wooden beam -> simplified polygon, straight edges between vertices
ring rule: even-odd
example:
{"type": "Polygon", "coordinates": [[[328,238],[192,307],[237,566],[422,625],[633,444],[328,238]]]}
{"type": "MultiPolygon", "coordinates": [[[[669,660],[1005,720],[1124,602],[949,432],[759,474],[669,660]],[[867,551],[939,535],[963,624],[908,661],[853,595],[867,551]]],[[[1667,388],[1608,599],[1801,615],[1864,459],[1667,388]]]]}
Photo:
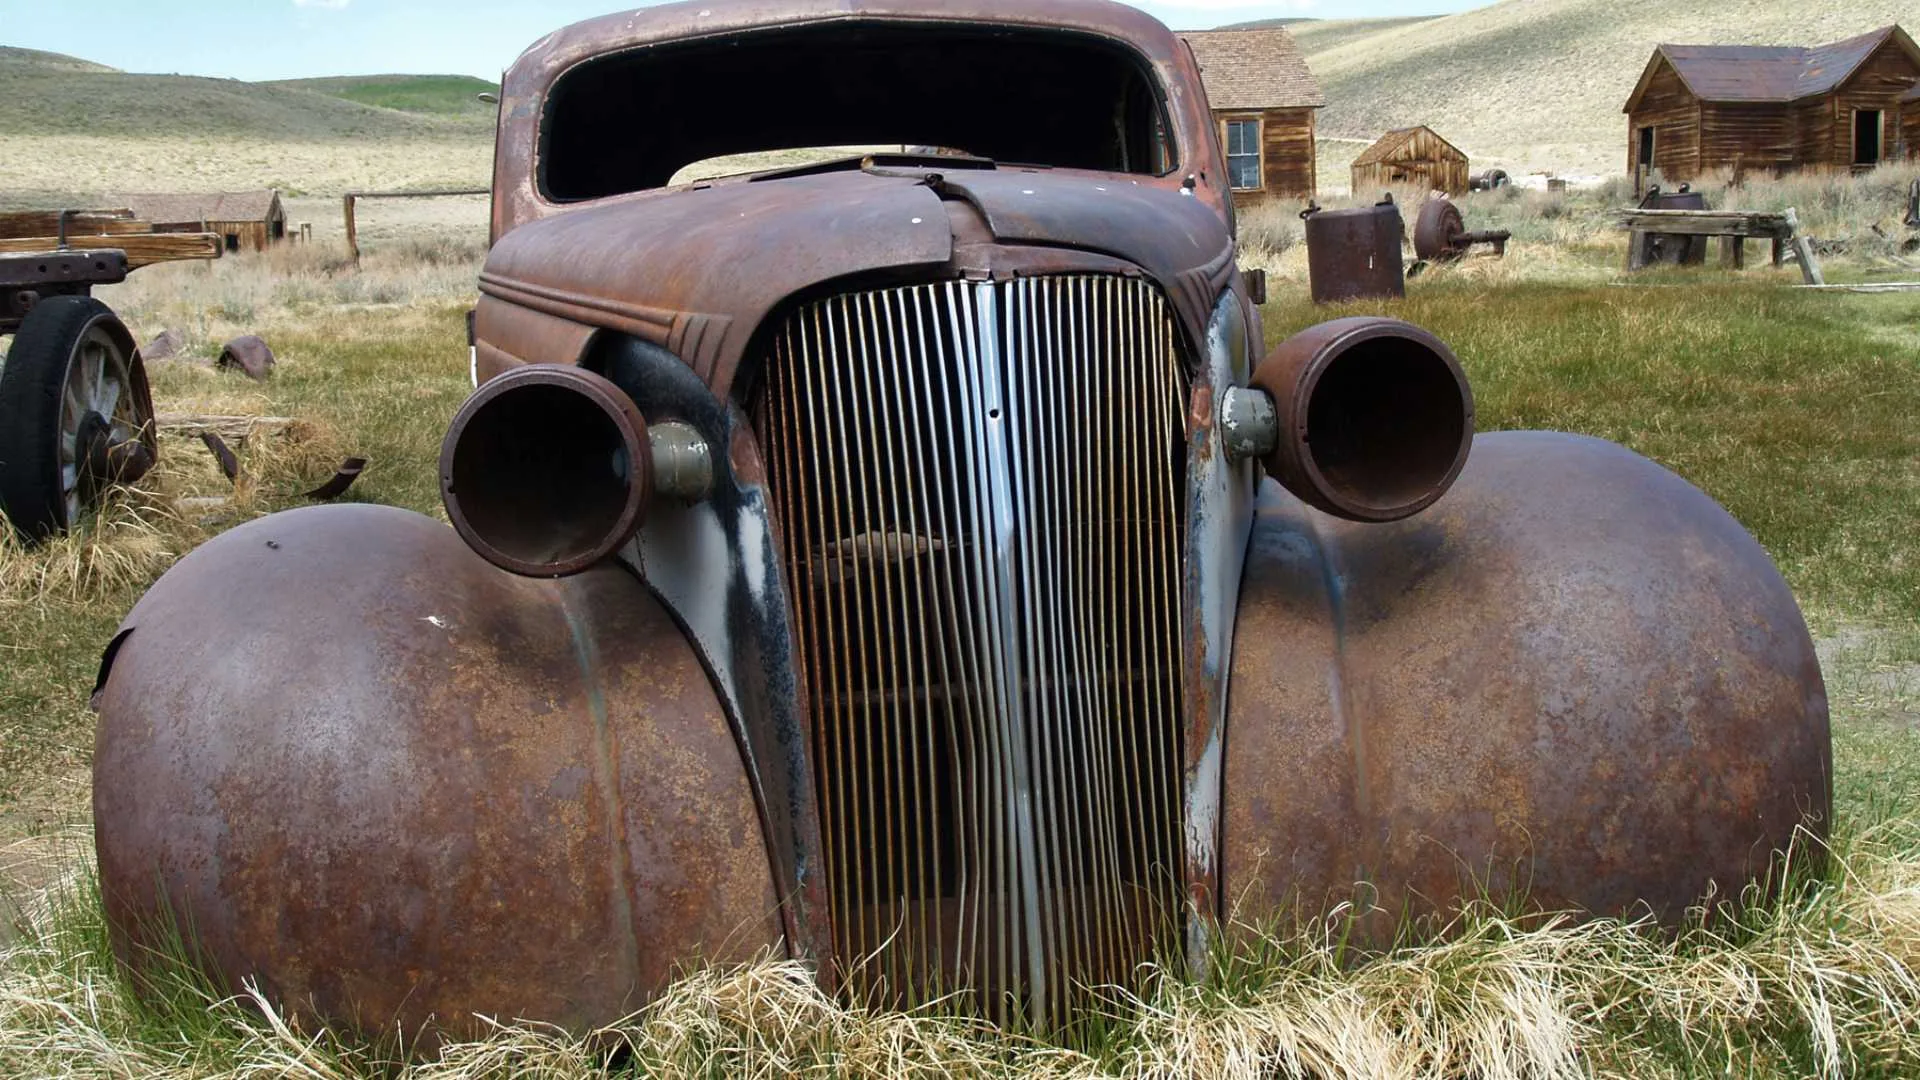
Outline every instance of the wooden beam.
{"type": "MultiPolygon", "coordinates": [[[[117,235],[151,233],[152,223],[134,219],[130,210],[77,211],[67,216],[67,232],[71,235],[117,235]]],[[[60,233],[63,211],[0,211],[0,238],[8,239],[56,236],[60,233]]]]}
{"type": "MultiPolygon", "coordinates": [[[[68,236],[68,248],[74,250],[120,250],[125,252],[129,269],[167,261],[219,258],[223,250],[222,236],[210,233],[152,233],[117,236],[68,236]]],[[[0,239],[0,254],[37,253],[55,253],[58,249],[57,237],[46,237],[0,239]]]]}
{"type": "Polygon", "coordinates": [[[1818,286],[1825,284],[1823,273],[1812,249],[1811,238],[1799,231],[1796,209],[1790,207],[1784,211],[1783,215],[1790,228],[1791,241],[1800,264],[1805,284],[1818,286]]]}
{"type": "Polygon", "coordinates": [[[1721,254],[1720,263],[1724,269],[1743,270],[1745,263],[1744,251],[1746,238],[1739,236],[1721,236],[1720,241],[1721,254]]]}

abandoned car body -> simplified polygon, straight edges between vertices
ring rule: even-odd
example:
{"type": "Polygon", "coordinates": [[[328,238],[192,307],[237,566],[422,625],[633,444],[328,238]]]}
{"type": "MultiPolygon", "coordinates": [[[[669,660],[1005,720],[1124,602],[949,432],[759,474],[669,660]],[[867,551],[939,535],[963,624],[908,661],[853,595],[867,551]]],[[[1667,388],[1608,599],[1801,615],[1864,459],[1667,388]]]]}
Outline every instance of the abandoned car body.
{"type": "Polygon", "coordinates": [[[183,559],[133,608],[102,667],[95,792],[101,879],[121,956],[134,965],[158,926],[187,924],[210,971],[322,1016],[375,1031],[472,1031],[476,1014],[592,1027],[639,1007],[684,963],[791,954],[848,995],[906,1005],[956,991],[989,1017],[1057,1025],[1088,985],[1132,982],[1147,961],[1201,965],[1222,924],[1349,899],[1362,881],[1385,912],[1439,911],[1482,890],[1601,913],[1648,905],[1663,916],[1764,875],[1801,826],[1823,833],[1829,801],[1825,693],[1798,607],[1764,553],[1726,513],[1678,477],[1610,443],[1547,432],[1473,436],[1472,399],[1454,354],[1425,331],[1385,318],[1336,319],[1263,354],[1259,314],[1236,262],[1225,173],[1191,55],[1151,17],[1103,0],[937,3],[932,0],[702,0],[587,21],[538,42],[503,84],[490,251],[475,320],[476,392],[452,422],[440,468],[451,529],[411,512],[358,505],[295,510],[232,529],[183,559]],[[683,165],[743,150],[883,144],[940,146],[672,185],[683,165]]]}

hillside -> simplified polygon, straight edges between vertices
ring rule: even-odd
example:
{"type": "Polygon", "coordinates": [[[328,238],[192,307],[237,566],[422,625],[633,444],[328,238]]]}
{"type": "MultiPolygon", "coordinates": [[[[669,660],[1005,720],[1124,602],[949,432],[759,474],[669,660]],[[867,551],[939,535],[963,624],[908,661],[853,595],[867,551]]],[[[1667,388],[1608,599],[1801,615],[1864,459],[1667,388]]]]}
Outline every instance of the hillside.
{"type": "Polygon", "coordinates": [[[490,84],[462,77],[381,77],[274,84],[191,76],[129,73],[66,56],[15,48],[0,51],[0,207],[85,203],[90,196],[117,191],[207,191],[272,186],[291,194],[335,195],[346,190],[485,186],[492,147],[493,110],[472,97],[490,84]]]}
{"type": "Polygon", "coordinates": [[[1777,0],[1664,0],[1657,4],[1620,4],[1615,0],[1504,0],[1472,11],[1426,19],[1309,21],[1290,26],[1330,103],[1320,116],[1320,133],[1334,139],[1370,140],[1387,129],[1425,122],[1482,162],[1513,170],[1599,175],[1624,169],[1625,121],[1620,110],[1656,44],[1664,42],[1744,44],[1814,44],[1842,38],[1895,22],[1920,31],[1920,0],[1822,0],[1788,3],[1777,0]]]}
{"type": "Polygon", "coordinates": [[[10,64],[23,67],[35,67],[47,70],[56,70],[98,72],[115,72],[114,68],[67,55],[17,47],[0,45],[0,64],[10,64]]]}
{"type": "Polygon", "coordinates": [[[336,77],[272,81],[262,85],[309,91],[373,107],[430,115],[475,118],[488,123],[495,114],[495,107],[479,100],[480,93],[498,93],[498,85],[475,77],[454,75],[394,75],[336,77]]]}

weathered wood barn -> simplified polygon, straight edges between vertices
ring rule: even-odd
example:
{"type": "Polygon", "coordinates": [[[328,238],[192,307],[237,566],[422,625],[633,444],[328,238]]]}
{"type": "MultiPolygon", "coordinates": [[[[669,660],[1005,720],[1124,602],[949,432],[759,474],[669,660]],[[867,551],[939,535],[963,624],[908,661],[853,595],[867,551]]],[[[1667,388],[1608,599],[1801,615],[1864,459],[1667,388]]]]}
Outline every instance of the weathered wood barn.
{"type": "Polygon", "coordinates": [[[1357,195],[1374,193],[1396,185],[1417,184],[1452,195],[1466,194],[1469,187],[1469,160],[1466,154],[1425,125],[1390,130],[1354,160],[1351,166],[1351,190],[1357,195]]]}
{"type": "Polygon", "coordinates": [[[1816,47],[1776,47],[1661,45],[1656,48],[1623,111],[1629,116],[1628,169],[1639,183],[1655,168],[1667,181],[1688,181],[1714,169],[1727,169],[1737,177],[1756,170],[1773,173],[1802,169],[1867,169],[1894,156],[1901,97],[1920,80],[1920,50],[1900,26],[1888,26],[1868,34],[1816,47]]]}
{"type": "Polygon", "coordinates": [[[222,235],[226,251],[260,251],[287,238],[286,214],[277,190],[263,189],[255,191],[205,194],[135,194],[112,196],[107,200],[116,206],[132,208],[135,217],[153,223],[156,232],[210,232],[222,235]]]}
{"type": "Polygon", "coordinates": [[[1274,198],[1308,199],[1314,196],[1317,164],[1315,146],[1316,113],[1326,101],[1290,34],[1283,28],[1183,32],[1196,57],[1227,161],[1235,206],[1253,205],[1274,198]]]}

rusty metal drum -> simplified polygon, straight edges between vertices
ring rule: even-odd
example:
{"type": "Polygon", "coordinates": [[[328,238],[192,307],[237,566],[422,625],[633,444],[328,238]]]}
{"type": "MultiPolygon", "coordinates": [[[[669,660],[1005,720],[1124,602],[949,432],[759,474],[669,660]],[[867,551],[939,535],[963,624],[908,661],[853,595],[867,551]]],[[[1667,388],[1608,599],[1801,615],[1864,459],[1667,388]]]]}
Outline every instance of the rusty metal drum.
{"type": "MultiPolygon", "coordinates": [[[[1655,233],[1648,236],[1648,262],[1664,262],[1676,265],[1702,265],[1706,259],[1709,237],[1655,233]]],[[[1682,184],[1676,192],[1666,192],[1656,186],[1649,189],[1640,204],[1640,209],[1669,210],[1704,210],[1708,208],[1704,194],[1691,190],[1690,185],[1682,184]]]]}
{"type": "Polygon", "coordinates": [[[1339,210],[1310,209],[1303,214],[1312,299],[1318,305],[1352,300],[1405,296],[1405,276],[1402,249],[1405,223],[1390,196],[1374,206],[1339,210]]]}

